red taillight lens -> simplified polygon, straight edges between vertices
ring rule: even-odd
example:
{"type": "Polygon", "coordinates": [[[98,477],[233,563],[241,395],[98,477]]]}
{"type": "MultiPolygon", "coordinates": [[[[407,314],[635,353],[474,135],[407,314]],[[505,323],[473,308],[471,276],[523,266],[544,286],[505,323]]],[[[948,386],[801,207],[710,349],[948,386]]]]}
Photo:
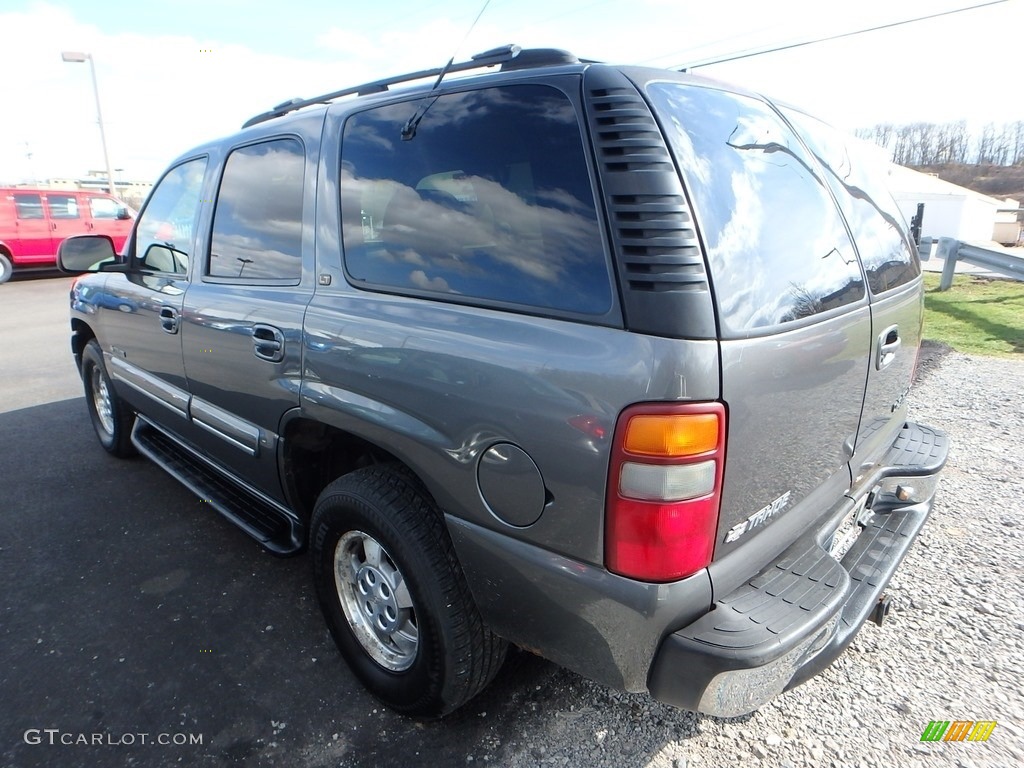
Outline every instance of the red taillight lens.
{"type": "Polygon", "coordinates": [[[614,573],[644,581],[663,582],[684,578],[709,565],[713,552],[718,522],[724,458],[726,411],[721,403],[637,405],[624,410],[618,419],[609,476],[606,510],[606,567],[614,573]]]}

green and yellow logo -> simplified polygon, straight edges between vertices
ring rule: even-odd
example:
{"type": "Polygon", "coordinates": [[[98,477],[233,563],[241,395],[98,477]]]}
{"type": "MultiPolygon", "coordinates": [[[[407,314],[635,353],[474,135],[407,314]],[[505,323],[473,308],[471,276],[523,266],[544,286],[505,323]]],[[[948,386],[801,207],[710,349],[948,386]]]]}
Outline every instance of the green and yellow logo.
{"type": "Polygon", "coordinates": [[[920,741],[934,742],[941,741],[987,741],[997,724],[997,721],[930,721],[921,736],[920,741]]]}

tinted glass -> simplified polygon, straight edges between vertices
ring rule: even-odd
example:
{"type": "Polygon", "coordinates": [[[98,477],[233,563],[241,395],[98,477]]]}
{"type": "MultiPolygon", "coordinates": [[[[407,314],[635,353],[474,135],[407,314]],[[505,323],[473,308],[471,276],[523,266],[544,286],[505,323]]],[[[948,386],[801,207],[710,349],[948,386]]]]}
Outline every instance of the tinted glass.
{"type": "Polygon", "coordinates": [[[355,283],[593,314],[605,313],[611,306],[610,282],[576,112],[567,97],[553,87],[521,84],[442,96],[429,105],[412,140],[403,141],[400,132],[422,101],[389,106],[357,114],[346,122],[342,148],[341,186],[346,269],[355,283]]]}
{"type": "Polygon", "coordinates": [[[215,212],[208,274],[217,277],[298,280],[301,276],[302,209],[304,166],[304,152],[300,142],[290,137],[235,149],[228,158],[220,188],[215,212]]]}
{"type": "Polygon", "coordinates": [[[99,197],[91,197],[89,200],[92,219],[116,219],[118,212],[120,206],[112,199],[99,197]]]}
{"type": "Polygon", "coordinates": [[[715,89],[672,83],[653,83],[647,90],[665,129],[691,195],[708,256],[724,332],[735,336],[770,328],[853,303],[864,297],[863,280],[849,236],[817,167],[787,125],[768,106],[759,100],[715,89]]]}
{"type": "Polygon", "coordinates": [[[74,195],[62,195],[50,193],[47,197],[51,218],[58,219],[75,219],[79,218],[78,201],[74,195]]]}
{"type": "Polygon", "coordinates": [[[43,219],[44,215],[41,196],[37,194],[15,193],[14,198],[17,218],[22,219],[43,219]]]}
{"type": "Polygon", "coordinates": [[[207,161],[204,157],[175,166],[161,180],[151,194],[137,224],[135,252],[143,267],[161,272],[186,273],[193,243],[194,230],[200,209],[200,195],[207,161]]]}
{"type": "Polygon", "coordinates": [[[903,217],[885,182],[887,171],[885,160],[872,158],[867,149],[859,145],[857,141],[820,121],[794,110],[784,109],[784,114],[794,125],[826,169],[828,182],[832,187],[853,232],[858,251],[864,265],[871,291],[876,294],[907,283],[920,274],[919,255],[911,245],[903,217]]]}

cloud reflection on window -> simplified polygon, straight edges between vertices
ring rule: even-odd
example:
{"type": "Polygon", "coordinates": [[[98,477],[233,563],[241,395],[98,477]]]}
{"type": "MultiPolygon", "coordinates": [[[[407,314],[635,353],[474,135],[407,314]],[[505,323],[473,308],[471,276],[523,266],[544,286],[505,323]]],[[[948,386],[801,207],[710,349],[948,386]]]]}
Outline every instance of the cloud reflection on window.
{"type": "Polygon", "coordinates": [[[295,139],[279,139],[234,150],[227,162],[217,200],[212,236],[209,275],[246,279],[298,279],[301,275],[302,208],[304,168],[303,146],[295,139]]]}
{"type": "Polygon", "coordinates": [[[783,109],[785,116],[798,127],[825,170],[855,237],[871,290],[876,294],[905,284],[920,275],[920,261],[910,243],[905,220],[885,182],[888,170],[885,163],[879,163],[863,149],[859,141],[816,119],[794,109],[783,109]]]}
{"type": "Polygon", "coordinates": [[[360,113],[346,123],[341,174],[344,246],[347,271],[358,283],[441,293],[592,314],[604,313],[612,305],[609,277],[576,115],[570,102],[561,92],[546,86],[508,86],[439,97],[426,113],[413,140],[402,143],[399,133],[417,101],[360,113]]]}
{"type": "Polygon", "coordinates": [[[647,87],[655,108],[670,127],[668,137],[691,193],[706,247],[724,325],[732,332],[741,333],[785,323],[860,300],[864,296],[863,282],[850,239],[815,165],[790,130],[768,106],[756,99],[715,89],[674,83],[654,83],[647,87]]]}

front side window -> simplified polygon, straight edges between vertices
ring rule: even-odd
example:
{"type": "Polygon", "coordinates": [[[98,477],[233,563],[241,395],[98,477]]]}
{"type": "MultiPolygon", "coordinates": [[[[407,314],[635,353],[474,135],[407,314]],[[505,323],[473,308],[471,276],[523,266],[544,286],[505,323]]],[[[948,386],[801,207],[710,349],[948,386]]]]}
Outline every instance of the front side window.
{"type": "Polygon", "coordinates": [[[110,198],[98,197],[90,197],[89,202],[91,215],[93,219],[113,220],[118,218],[119,209],[123,207],[110,198]]]}
{"type": "Polygon", "coordinates": [[[782,109],[783,113],[797,129],[825,168],[828,180],[852,229],[872,293],[877,294],[905,284],[920,275],[920,261],[916,249],[912,248],[902,214],[884,181],[887,171],[884,161],[871,158],[866,149],[851,137],[845,136],[835,128],[796,110],[782,109]]]}
{"type": "Polygon", "coordinates": [[[202,184],[207,163],[206,158],[198,158],[174,167],[160,181],[151,194],[146,206],[138,220],[135,249],[136,257],[144,269],[170,273],[183,274],[187,272],[196,224],[200,210],[202,184]]]}
{"type": "Polygon", "coordinates": [[[45,219],[44,214],[41,195],[37,194],[21,193],[13,194],[17,218],[24,220],[32,220],[45,219]]]}
{"type": "Polygon", "coordinates": [[[304,176],[304,152],[302,144],[297,139],[287,138],[242,147],[233,151],[227,159],[215,209],[208,274],[213,277],[236,278],[243,280],[300,280],[302,268],[301,255],[304,176]]]}
{"type": "Polygon", "coordinates": [[[782,325],[860,301],[865,294],[862,275],[848,233],[816,165],[786,123],[761,100],[716,89],[669,82],[650,83],[647,90],[664,127],[691,194],[706,247],[724,332],[735,337],[769,331],[782,325]]]}
{"type": "Polygon", "coordinates": [[[56,219],[76,219],[80,217],[77,198],[73,195],[64,195],[49,193],[47,197],[51,218],[56,219]]]}
{"type": "Polygon", "coordinates": [[[456,301],[485,300],[574,313],[601,314],[610,310],[612,298],[609,274],[576,112],[568,98],[550,85],[513,85],[441,96],[374,109],[353,115],[346,123],[342,147],[341,196],[345,265],[349,277],[356,286],[444,297],[456,301]],[[403,140],[403,129],[418,109],[421,116],[413,137],[403,140]]]}

